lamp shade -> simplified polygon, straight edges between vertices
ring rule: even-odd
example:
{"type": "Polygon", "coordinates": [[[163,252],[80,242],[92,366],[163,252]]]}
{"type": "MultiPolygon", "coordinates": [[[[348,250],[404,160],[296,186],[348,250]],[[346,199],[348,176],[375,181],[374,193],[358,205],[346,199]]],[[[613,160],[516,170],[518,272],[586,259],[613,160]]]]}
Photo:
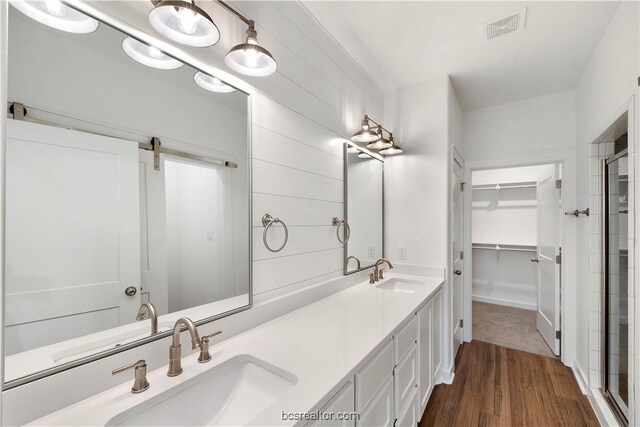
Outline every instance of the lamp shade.
{"type": "Polygon", "coordinates": [[[157,69],[170,70],[179,68],[183,66],[183,63],[165,54],[157,48],[146,44],[131,37],[126,37],[122,43],[122,48],[127,55],[138,63],[157,69]]]}
{"type": "Polygon", "coordinates": [[[219,79],[215,77],[202,72],[197,72],[194,76],[194,80],[197,85],[202,88],[209,91],[219,93],[231,93],[237,90],[233,87],[226,84],[219,79]]]}
{"type": "Polygon", "coordinates": [[[83,34],[90,33],[96,30],[99,25],[98,21],[64,4],[59,0],[17,0],[10,2],[12,6],[27,16],[39,22],[52,28],[71,33],[83,34]]]}
{"type": "Polygon", "coordinates": [[[209,15],[203,10],[191,2],[180,0],[166,0],[158,2],[154,8],[149,13],[149,21],[152,27],[159,33],[165,37],[181,44],[197,47],[208,47],[213,45],[218,42],[220,38],[220,34],[219,30],[209,15]]]}

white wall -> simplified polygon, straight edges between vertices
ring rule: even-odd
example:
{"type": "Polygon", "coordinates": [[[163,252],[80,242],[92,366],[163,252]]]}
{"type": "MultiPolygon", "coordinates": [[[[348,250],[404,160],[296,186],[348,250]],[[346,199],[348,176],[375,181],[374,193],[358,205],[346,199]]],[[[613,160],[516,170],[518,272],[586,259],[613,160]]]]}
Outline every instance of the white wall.
{"type": "Polygon", "coordinates": [[[505,104],[464,112],[463,136],[467,161],[551,150],[575,147],[575,100],[573,91],[567,91],[505,104]]]}
{"type": "MultiPolygon", "coordinates": [[[[305,11],[299,4],[292,2],[238,2],[233,5],[256,21],[260,40],[278,60],[278,72],[270,77],[240,79],[230,75],[229,80],[251,93],[251,122],[253,166],[253,209],[252,222],[254,229],[253,265],[255,301],[260,302],[271,296],[288,293],[298,306],[320,296],[323,292],[293,293],[296,289],[305,288],[342,275],[342,246],[337,242],[331,218],[343,216],[342,144],[357,128],[365,112],[378,119],[383,117],[383,96],[381,91],[305,11]],[[273,254],[263,248],[261,218],[267,212],[284,219],[290,227],[289,245],[281,252],[273,254]]],[[[127,377],[111,377],[109,369],[146,357],[150,371],[167,363],[165,350],[168,340],[154,344],[125,352],[3,393],[3,419],[6,424],[24,423],[100,391],[128,381],[127,377]],[[63,384],[77,384],[88,377],[96,379],[87,387],[63,394],[55,393],[63,384]],[[40,402],[35,407],[27,402],[40,402]]],[[[181,57],[188,57],[205,70],[224,76],[227,69],[223,62],[225,51],[242,39],[245,27],[212,1],[200,5],[213,15],[223,35],[221,42],[210,49],[178,48],[162,41],[164,49],[181,57]]],[[[96,2],[95,5],[113,18],[128,22],[139,37],[147,40],[155,35],[147,20],[148,4],[144,2],[96,2]]],[[[218,327],[222,328],[226,337],[258,319],[264,322],[283,311],[253,309],[201,328],[207,333],[218,327]]],[[[354,275],[353,280],[362,280],[361,275],[354,275]]]]}
{"type": "MultiPolygon", "coordinates": [[[[631,96],[638,93],[637,79],[640,74],[639,55],[640,25],[639,6],[638,2],[622,2],[605,33],[597,46],[576,87],[577,183],[578,208],[590,206],[590,169],[589,158],[591,150],[590,145],[627,107],[631,96]]],[[[597,312],[590,314],[589,308],[592,301],[599,301],[599,273],[591,274],[590,257],[591,235],[589,222],[583,221],[578,224],[578,282],[581,288],[578,293],[577,308],[578,321],[577,352],[577,363],[582,375],[592,388],[599,385],[599,322],[597,312]]],[[[636,389],[634,404],[638,407],[638,394],[636,389]]],[[[637,418],[631,418],[631,425],[637,424],[637,418]]],[[[638,122],[636,115],[636,139],[638,122]]],[[[630,306],[634,302],[630,299],[630,306]]],[[[638,369],[636,360],[636,373],[638,369]]],[[[636,375],[636,388],[638,383],[636,375]]]]}
{"type": "MultiPolygon", "coordinates": [[[[462,146],[459,134],[461,110],[448,76],[403,88],[385,94],[385,125],[393,130],[395,138],[405,151],[402,155],[385,159],[385,249],[387,257],[394,262],[448,269],[450,261],[450,194],[449,190],[451,145],[462,146]],[[399,248],[406,248],[406,260],[399,259],[399,248]]],[[[444,288],[443,368],[445,372],[452,368],[453,323],[451,285],[451,271],[445,274],[447,281],[444,288]]]]}
{"type": "Polygon", "coordinates": [[[398,261],[398,248],[406,248],[406,264],[447,267],[447,227],[443,225],[448,223],[448,162],[449,156],[448,133],[448,77],[403,88],[385,95],[385,125],[393,129],[395,138],[405,151],[402,155],[385,159],[385,219],[386,223],[385,240],[388,257],[393,261],[398,261]]]}
{"type": "MultiPolygon", "coordinates": [[[[225,187],[223,179],[223,170],[202,165],[189,164],[177,161],[164,161],[166,197],[168,297],[169,313],[236,296],[233,284],[233,260],[226,249],[225,230],[233,224],[233,216],[224,213],[225,187]]],[[[151,296],[152,302],[154,298],[153,292],[151,296]]],[[[233,213],[230,208],[227,213],[233,213]]]]}

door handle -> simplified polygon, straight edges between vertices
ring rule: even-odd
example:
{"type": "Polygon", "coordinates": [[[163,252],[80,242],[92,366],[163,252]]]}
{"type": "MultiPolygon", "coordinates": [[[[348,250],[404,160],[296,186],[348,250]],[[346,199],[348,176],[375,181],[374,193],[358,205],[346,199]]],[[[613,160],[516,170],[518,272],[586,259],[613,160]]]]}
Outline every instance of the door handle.
{"type": "Polygon", "coordinates": [[[137,291],[137,288],[134,286],[130,286],[126,288],[124,292],[126,293],[124,294],[128,296],[132,296],[136,295],[137,291]]]}
{"type": "Polygon", "coordinates": [[[455,269],[454,274],[460,276],[462,273],[462,271],[460,270],[456,270],[455,269]]]}
{"type": "Polygon", "coordinates": [[[536,257],[532,258],[531,257],[531,262],[538,263],[539,263],[539,259],[536,257]]]}

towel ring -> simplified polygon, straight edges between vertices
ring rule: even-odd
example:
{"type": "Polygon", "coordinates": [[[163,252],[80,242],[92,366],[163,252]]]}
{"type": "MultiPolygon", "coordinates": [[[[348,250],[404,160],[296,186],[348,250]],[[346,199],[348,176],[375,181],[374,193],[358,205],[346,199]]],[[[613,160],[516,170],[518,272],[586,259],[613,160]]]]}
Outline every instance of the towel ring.
{"type": "Polygon", "coordinates": [[[337,217],[333,217],[332,224],[332,225],[337,226],[336,230],[336,234],[337,238],[340,243],[344,244],[348,242],[350,238],[350,227],[348,223],[345,219],[340,219],[337,217]],[[345,237],[343,240],[340,236],[340,225],[343,225],[345,230],[345,237]]]}
{"type": "Polygon", "coordinates": [[[269,214],[265,214],[262,219],[262,223],[265,228],[263,232],[263,242],[266,248],[271,252],[278,252],[282,250],[286,245],[288,241],[288,229],[285,223],[280,219],[269,214]],[[267,233],[269,229],[272,225],[279,223],[284,227],[285,235],[284,241],[281,246],[277,249],[271,248],[267,242],[267,233]]]}

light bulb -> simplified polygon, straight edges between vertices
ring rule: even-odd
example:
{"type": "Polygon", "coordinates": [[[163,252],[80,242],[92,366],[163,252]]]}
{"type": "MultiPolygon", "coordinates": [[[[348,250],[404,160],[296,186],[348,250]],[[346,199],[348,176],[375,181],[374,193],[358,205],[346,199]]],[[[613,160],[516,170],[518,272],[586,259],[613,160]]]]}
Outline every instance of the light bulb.
{"type": "Polygon", "coordinates": [[[149,51],[149,56],[153,57],[151,58],[159,59],[163,58],[165,56],[157,47],[153,46],[149,46],[148,53],[149,51]]]}
{"type": "Polygon", "coordinates": [[[63,16],[65,13],[64,6],[61,2],[60,0],[46,0],[44,3],[44,7],[47,13],[54,16],[63,16]]]}
{"type": "Polygon", "coordinates": [[[245,60],[245,65],[250,68],[256,68],[258,65],[258,61],[261,53],[252,48],[249,48],[244,50],[245,60]]]}
{"type": "Polygon", "coordinates": [[[178,21],[178,25],[181,30],[186,34],[194,34],[197,29],[197,23],[200,17],[199,15],[185,8],[176,8],[175,11],[178,21]]]}

